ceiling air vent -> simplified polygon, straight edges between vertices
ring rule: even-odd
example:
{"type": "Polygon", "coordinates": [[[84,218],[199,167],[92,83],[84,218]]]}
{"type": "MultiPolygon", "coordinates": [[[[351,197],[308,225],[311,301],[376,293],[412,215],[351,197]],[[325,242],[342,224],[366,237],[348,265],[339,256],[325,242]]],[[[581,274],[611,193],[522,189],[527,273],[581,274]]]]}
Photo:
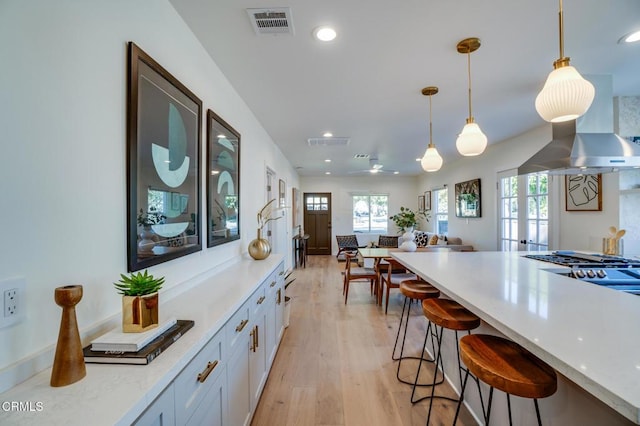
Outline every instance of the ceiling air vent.
{"type": "Polygon", "coordinates": [[[279,8],[254,8],[246,9],[253,27],[257,35],[268,35],[293,34],[293,25],[291,16],[291,9],[286,7],[281,7],[279,8]]]}
{"type": "Polygon", "coordinates": [[[354,157],[356,159],[364,159],[369,158],[369,154],[355,154],[354,157]]]}
{"type": "Polygon", "coordinates": [[[318,138],[308,138],[308,145],[312,147],[317,146],[346,146],[350,143],[350,138],[346,137],[320,137],[318,138]]]}

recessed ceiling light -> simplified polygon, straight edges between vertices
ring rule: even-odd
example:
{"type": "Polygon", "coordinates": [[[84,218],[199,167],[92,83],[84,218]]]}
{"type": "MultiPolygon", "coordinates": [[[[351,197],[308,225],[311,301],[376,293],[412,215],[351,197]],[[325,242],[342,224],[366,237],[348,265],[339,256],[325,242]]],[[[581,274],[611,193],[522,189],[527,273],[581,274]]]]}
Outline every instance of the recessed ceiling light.
{"type": "Polygon", "coordinates": [[[420,162],[421,160],[421,158],[416,158],[415,161],[420,162]]]}
{"type": "Polygon", "coordinates": [[[337,35],[336,31],[333,28],[325,26],[321,26],[316,28],[313,33],[315,38],[321,41],[327,42],[335,39],[337,35]]]}
{"type": "Polygon", "coordinates": [[[626,35],[622,37],[619,41],[619,43],[631,43],[635,42],[640,41],[640,30],[634,32],[626,34],[626,35]]]}
{"type": "Polygon", "coordinates": [[[219,134],[218,136],[217,134],[217,138],[221,139],[219,138],[225,138],[227,137],[223,134],[219,134]]]}
{"type": "Polygon", "coordinates": [[[326,132],[323,135],[323,137],[329,138],[334,136],[333,135],[331,132],[326,132]]]}
{"type": "Polygon", "coordinates": [[[324,173],[327,175],[330,175],[332,173],[328,171],[324,173]]]}
{"type": "Polygon", "coordinates": [[[399,174],[399,171],[394,171],[393,174],[395,175],[399,174]]]}
{"type": "Polygon", "coordinates": [[[324,161],[328,163],[329,163],[333,160],[329,159],[325,159],[324,161]]]}

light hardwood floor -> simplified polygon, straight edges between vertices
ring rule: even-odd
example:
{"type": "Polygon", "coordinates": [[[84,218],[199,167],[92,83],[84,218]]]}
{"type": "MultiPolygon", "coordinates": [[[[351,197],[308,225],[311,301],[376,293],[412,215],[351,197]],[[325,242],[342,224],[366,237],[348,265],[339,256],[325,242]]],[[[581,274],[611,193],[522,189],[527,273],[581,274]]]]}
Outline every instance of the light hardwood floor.
{"type": "MultiPolygon", "coordinates": [[[[294,273],[297,278],[287,291],[292,298],[290,325],[286,330],[267,382],[252,422],[253,426],[316,425],[329,425],[366,426],[425,425],[428,400],[412,405],[410,401],[411,387],[396,380],[396,362],[390,360],[401,310],[403,298],[397,289],[393,289],[387,316],[370,294],[368,281],[351,283],[348,304],[344,304],[341,273],[345,263],[339,263],[334,256],[309,256],[306,268],[296,269],[294,273]]],[[[407,341],[411,341],[410,354],[418,354],[427,324],[418,305],[414,304],[407,341]]],[[[430,425],[451,425],[455,411],[456,403],[435,399],[430,425]]],[[[412,381],[417,366],[417,362],[403,362],[402,376],[412,381]]],[[[477,424],[464,407],[457,425],[477,424]]],[[[436,393],[457,397],[446,383],[437,387],[436,393]]],[[[430,380],[430,364],[421,375],[421,379],[430,380]]],[[[427,388],[422,388],[420,396],[430,392],[427,388]]],[[[447,358],[444,362],[456,362],[454,358],[447,358]]]]}

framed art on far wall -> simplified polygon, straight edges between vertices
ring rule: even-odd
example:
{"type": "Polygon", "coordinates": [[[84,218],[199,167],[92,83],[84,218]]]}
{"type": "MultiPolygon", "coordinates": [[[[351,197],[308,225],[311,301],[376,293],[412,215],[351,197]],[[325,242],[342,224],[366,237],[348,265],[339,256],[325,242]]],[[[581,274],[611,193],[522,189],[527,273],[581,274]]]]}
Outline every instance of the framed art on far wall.
{"type": "Polygon", "coordinates": [[[425,191],[425,210],[431,210],[431,191],[425,191]]]}
{"type": "Polygon", "coordinates": [[[455,184],[455,194],[456,216],[464,218],[477,218],[481,217],[481,205],[480,178],[458,183],[455,184]]]}
{"type": "Polygon", "coordinates": [[[565,175],[565,201],[566,211],[602,211],[602,174],[594,175],[565,175]]]}
{"type": "Polygon", "coordinates": [[[240,239],[240,193],[240,134],[230,125],[210,109],[207,112],[207,178],[206,183],[207,205],[207,247],[217,246],[232,241],[240,239]]]}
{"type": "Polygon", "coordinates": [[[200,210],[200,177],[202,101],[133,42],[129,42],[128,49],[127,158],[127,239],[128,271],[136,271],[201,250],[201,238],[196,219],[200,210]]]}
{"type": "Polygon", "coordinates": [[[418,195],[418,211],[420,212],[424,212],[425,210],[425,197],[424,195],[420,195],[419,197],[418,195]]]}

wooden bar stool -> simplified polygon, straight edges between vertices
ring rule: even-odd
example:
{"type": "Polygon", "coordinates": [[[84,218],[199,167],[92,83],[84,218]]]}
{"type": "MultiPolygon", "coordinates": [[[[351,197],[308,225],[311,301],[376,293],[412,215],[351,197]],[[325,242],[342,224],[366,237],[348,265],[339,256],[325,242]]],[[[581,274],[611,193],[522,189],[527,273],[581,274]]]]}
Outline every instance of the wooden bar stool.
{"type": "MultiPolygon", "coordinates": [[[[458,345],[458,331],[466,331],[469,335],[472,330],[478,328],[481,323],[481,319],[455,301],[447,299],[429,299],[422,302],[423,311],[428,320],[434,324],[436,332],[436,338],[438,347],[435,364],[433,383],[436,383],[438,366],[442,367],[443,377],[444,375],[444,368],[442,360],[442,339],[445,328],[455,332],[456,350],[460,383],[462,383],[462,371],[465,371],[465,383],[468,376],[468,370],[461,365],[460,358],[460,349],[458,345]]],[[[464,386],[462,389],[461,396],[457,399],[435,395],[435,385],[431,390],[431,395],[415,400],[414,397],[416,387],[414,386],[411,399],[413,403],[429,398],[430,402],[427,420],[427,426],[429,423],[434,398],[444,399],[458,402],[462,400],[464,395],[464,386]]],[[[477,385],[484,417],[484,406],[479,381],[474,377],[477,385]]],[[[416,384],[420,373],[420,365],[416,374],[416,384]]],[[[427,337],[425,335],[425,345],[427,337]]],[[[454,424],[458,414],[457,412],[454,424]]]]}
{"type": "MultiPolygon", "coordinates": [[[[494,388],[501,390],[507,394],[507,399],[509,418],[509,423],[512,424],[510,394],[534,400],[538,425],[542,425],[537,399],[553,395],[557,389],[557,378],[555,370],[531,353],[516,343],[504,338],[492,335],[476,334],[462,337],[460,341],[460,348],[462,360],[468,369],[462,387],[462,393],[465,387],[469,372],[490,386],[489,398],[485,421],[487,425],[490,419],[491,405],[494,388]]],[[[460,407],[461,399],[456,410],[456,420],[460,407]]]]}
{"type": "MultiPolygon", "coordinates": [[[[406,381],[400,377],[401,362],[405,359],[419,359],[423,360],[422,353],[420,357],[412,356],[404,356],[404,349],[411,307],[413,300],[418,300],[420,301],[433,298],[438,298],[440,295],[440,291],[425,281],[417,279],[406,280],[401,282],[399,287],[400,291],[405,297],[399,325],[392,354],[392,360],[398,361],[397,372],[397,378],[400,382],[412,385],[415,383],[406,381]],[[404,329],[403,338],[400,347],[400,354],[396,358],[396,351],[403,323],[404,323],[404,329]]],[[[431,325],[430,322],[427,327],[427,334],[429,333],[431,325]]],[[[430,362],[434,360],[424,360],[430,362]]]]}

